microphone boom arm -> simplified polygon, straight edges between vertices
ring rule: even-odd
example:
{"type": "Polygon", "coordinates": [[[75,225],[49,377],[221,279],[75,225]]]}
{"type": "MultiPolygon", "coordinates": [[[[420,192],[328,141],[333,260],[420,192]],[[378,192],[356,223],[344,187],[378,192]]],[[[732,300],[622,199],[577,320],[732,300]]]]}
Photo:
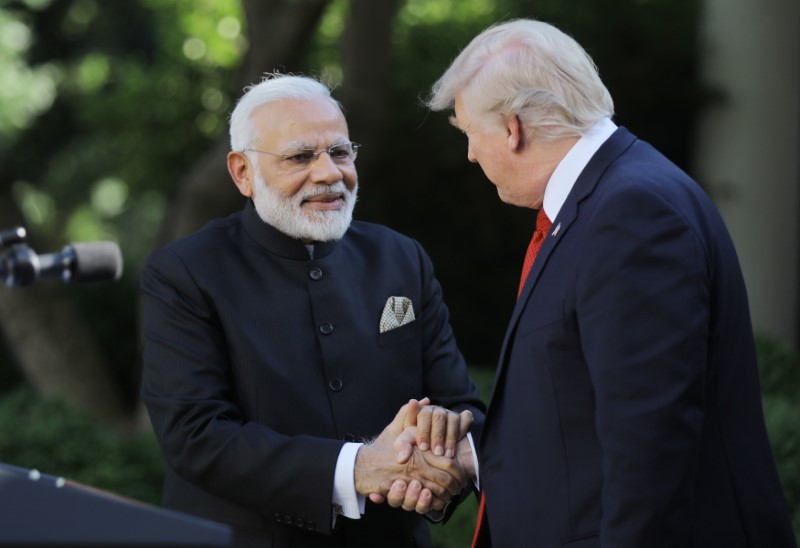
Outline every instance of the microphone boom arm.
{"type": "MultiPolygon", "coordinates": [[[[89,242],[68,245],[59,253],[37,255],[27,244],[19,243],[12,245],[11,250],[0,258],[0,278],[7,287],[20,287],[30,285],[41,279],[58,279],[65,283],[86,283],[98,281],[120,279],[122,272],[122,256],[118,245],[113,242],[89,242]]],[[[5,231],[0,234],[5,235],[5,231]]]]}

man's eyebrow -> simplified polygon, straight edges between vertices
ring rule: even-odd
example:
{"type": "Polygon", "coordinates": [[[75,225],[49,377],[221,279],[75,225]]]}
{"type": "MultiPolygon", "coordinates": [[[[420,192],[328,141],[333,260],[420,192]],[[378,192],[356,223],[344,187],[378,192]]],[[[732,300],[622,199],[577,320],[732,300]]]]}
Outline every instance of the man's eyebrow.
{"type": "MultiPolygon", "coordinates": [[[[293,141],[286,144],[285,150],[317,150],[316,147],[307,142],[301,141],[293,141]]],[[[325,148],[329,148],[333,146],[337,146],[350,143],[346,138],[340,138],[335,140],[329,145],[325,146],[325,148]]]]}
{"type": "Polygon", "coordinates": [[[301,141],[292,141],[287,143],[285,147],[286,150],[294,149],[295,150],[312,150],[315,148],[307,142],[301,141]]]}
{"type": "Polygon", "coordinates": [[[469,127],[468,123],[466,127],[461,127],[458,120],[456,116],[450,116],[449,119],[450,124],[461,131],[461,132],[466,133],[469,127]]]}

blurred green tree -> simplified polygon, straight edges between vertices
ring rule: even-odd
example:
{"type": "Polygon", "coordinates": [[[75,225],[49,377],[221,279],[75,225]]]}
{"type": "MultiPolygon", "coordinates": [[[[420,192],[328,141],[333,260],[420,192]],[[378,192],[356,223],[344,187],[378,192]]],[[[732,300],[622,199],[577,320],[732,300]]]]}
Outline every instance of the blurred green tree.
{"type": "Polygon", "coordinates": [[[122,282],[75,288],[45,287],[0,292],[0,319],[10,357],[31,385],[45,392],[62,393],[103,417],[142,424],[138,398],[138,339],[136,331],[136,285],[141,260],[154,246],[173,239],[241,206],[241,198],[228,180],[223,157],[227,151],[226,117],[241,89],[270,70],[315,72],[338,86],[336,94],[346,107],[353,137],[366,145],[358,161],[362,190],[357,217],[384,222],[422,241],[433,257],[451,309],[454,326],[468,361],[492,365],[513,301],[519,260],[530,230],[530,213],[502,205],[478,168],[465,161],[464,142],[442,116],[426,113],[419,100],[450,60],[479,30],[497,20],[525,16],[553,21],[588,46],[618,101],[618,121],[669,152],[686,167],[693,117],[704,97],[695,70],[698,0],[645,0],[560,2],[556,0],[394,0],[380,3],[367,0],[142,0],[117,4],[92,0],[8,0],[0,6],[4,81],[12,82],[0,107],[0,216],[4,227],[26,224],[36,247],[59,246],[74,240],[110,239],[120,242],[127,264],[122,282]]]}
{"type": "Polygon", "coordinates": [[[139,2],[105,3],[90,0],[28,0],[0,5],[0,24],[12,31],[4,35],[2,54],[14,62],[4,66],[12,94],[0,108],[0,215],[4,226],[27,225],[34,247],[62,245],[70,241],[109,239],[120,242],[127,266],[121,283],[71,288],[48,286],[0,291],[0,321],[9,355],[31,387],[48,394],[58,394],[97,417],[126,429],[146,425],[136,392],[138,387],[137,280],[139,264],[163,234],[170,234],[188,211],[203,219],[203,195],[190,184],[207,157],[224,169],[212,146],[224,134],[232,90],[243,87],[269,66],[282,62],[292,68],[300,67],[304,48],[328,0],[274,1],[143,0],[139,2]],[[244,36],[247,25],[268,31],[244,36]]]}
{"type": "MultiPolygon", "coordinates": [[[[451,320],[468,362],[485,366],[478,374],[490,376],[513,303],[520,263],[531,231],[531,213],[503,205],[477,166],[467,163],[464,138],[450,127],[444,115],[427,113],[420,100],[458,51],[489,23],[517,17],[533,17],[555,23],[584,45],[596,61],[617,105],[616,121],[656,145],[691,173],[693,120],[710,95],[700,84],[697,65],[700,0],[263,0],[132,0],[124,3],[93,0],[0,0],[0,223],[0,229],[25,224],[36,251],[49,251],[72,241],[110,239],[121,243],[126,265],[122,281],[75,288],[44,284],[24,290],[0,288],[0,390],[8,395],[8,410],[25,409],[29,420],[42,421],[63,411],[50,405],[50,415],[25,408],[24,383],[39,394],[55,395],[124,431],[148,428],[138,399],[139,351],[136,296],[140,264],[149,251],[243,205],[227,175],[224,158],[227,151],[226,118],[242,89],[268,71],[316,73],[339,87],[334,92],[346,108],[352,137],[365,145],[358,159],[361,190],[357,218],[385,223],[420,240],[433,258],[451,310],[451,320]]],[[[766,378],[768,422],[780,433],[781,476],[790,478],[792,500],[797,501],[796,436],[794,432],[796,383],[776,383],[766,378]]],[[[32,467],[48,444],[34,439],[39,430],[0,448],[0,456],[32,467]]],[[[51,473],[71,473],[72,465],[56,460],[51,473]]],[[[106,447],[106,434],[92,438],[91,447],[106,447]]],[[[469,511],[462,524],[446,529],[471,528],[469,511]]],[[[82,481],[107,481],[87,474],[82,481]]],[[[115,483],[102,483],[109,488],[127,491],[115,483]]],[[[15,424],[12,418],[4,424],[10,433],[15,424]]]]}

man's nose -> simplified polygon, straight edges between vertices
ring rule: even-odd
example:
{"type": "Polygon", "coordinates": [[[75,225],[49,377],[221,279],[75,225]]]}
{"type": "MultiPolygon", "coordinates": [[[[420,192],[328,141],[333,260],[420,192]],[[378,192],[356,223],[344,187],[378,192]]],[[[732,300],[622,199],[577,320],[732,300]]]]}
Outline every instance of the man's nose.
{"type": "Polygon", "coordinates": [[[333,160],[327,151],[321,151],[312,162],[312,178],[319,182],[335,182],[339,181],[343,178],[343,174],[337,165],[333,160]]]}

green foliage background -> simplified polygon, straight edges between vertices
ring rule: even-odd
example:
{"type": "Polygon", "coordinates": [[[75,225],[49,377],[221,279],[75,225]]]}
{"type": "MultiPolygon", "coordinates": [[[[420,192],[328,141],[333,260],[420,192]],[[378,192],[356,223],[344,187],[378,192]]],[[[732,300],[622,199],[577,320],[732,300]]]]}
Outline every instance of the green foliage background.
{"type": "MultiPolygon", "coordinates": [[[[76,291],[75,297],[96,330],[115,373],[134,401],[138,375],[135,304],[138,273],[145,255],[158,244],[159,230],[182,176],[226,129],[226,118],[240,91],[234,81],[246,48],[248,31],[239,0],[143,0],[123,2],[88,0],[0,0],[0,61],[0,75],[9,85],[0,90],[0,165],[9,176],[13,199],[21,207],[35,249],[59,248],[72,241],[115,240],[121,245],[125,262],[124,280],[110,287],[76,291]],[[110,314],[97,303],[114,303],[110,314]]],[[[504,322],[473,322],[472,307],[479,307],[483,317],[507,318],[513,304],[513,290],[531,226],[531,212],[502,204],[478,167],[467,162],[464,138],[450,127],[444,114],[429,114],[419,101],[452,58],[479,31],[495,21],[519,17],[533,17],[555,23],[583,43],[595,59],[617,105],[617,121],[653,143],[683,167],[690,168],[694,115],[709,96],[697,77],[697,25],[700,0],[406,0],[393,27],[390,89],[391,119],[381,148],[365,142],[362,157],[379,157],[377,170],[360,170],[361,193],[356,217],[386,224],[421,241],[434,260],[465,356],[473,363],[491,364],[501,343],[504,322]],[[481,276],[465,276],[461,257],[470,256],[470,270],[481,276]]],[[[342,78],[340,43],[348,8],[347,0],[333,0],[311,44],[305,70],[338,83],[342,78]]],[[[228,180],[219,182],[237,194],[228,180]]],[[[350,131],[358,139],[358,126],[350,131]]]]}
{"type": "MultiPolygon", "coordinates": [[[[159,229],[183,174],[225,129],[226,117],[240,91],[233,82],[250,33],[239,0],[0,0],[0,177],[0,185],[10,185],[10,195],[23,212],[35,249],[54,249],[69,242],[108,239],[119,242],[125,257],[125,275],[119,283],[73,290],[72,294],[101,344],[110,366],[133,407],[137,397],[139,371],[136,292],[141,261],[157,243],[159,229]]],[[[366,143],[363,153],[380,157],[380,172],[360,173],[362,186],[356,217],[385,223],[420,240],[432,256],[449,305],[456,334],[488,400],[493,365],[513,302],[518,267],[531,227],[530,213],[501,204],[477,166],[467,163],[464,139],[446,123],[446,116],[427,113],[419,101],[461,47],[488,24],[516,17],[536,17],[556,24],[580,41],[593,57],[616,102],[618,122],[657,146],[691,174],[694,115],[716,95],[700,84],[697,65],[700,0],[406,0],[392,32],[391,113],[388,142],[378,151],[366,143]]],[[[58,401],[42,399],[25,387],[4,341],[0,339],[0,460],[72,479],[151,503],[158,503],[163,463],[151,435],[126,437],[103,428],[58,401]]],[[[760,337],[759,351],[766,418],[785,491],[800,531],[800,366],[796,353],[783,343],[760,337]]],[[[340,40],[348,6],[347,0],[334,0],[311,43],[306,69],[337,82],[342,78],[340,40]]],[[[471,535],[476,504],[470,499],[446,526],[433,528],[438,546],[466,546],[471,535]]]]}

